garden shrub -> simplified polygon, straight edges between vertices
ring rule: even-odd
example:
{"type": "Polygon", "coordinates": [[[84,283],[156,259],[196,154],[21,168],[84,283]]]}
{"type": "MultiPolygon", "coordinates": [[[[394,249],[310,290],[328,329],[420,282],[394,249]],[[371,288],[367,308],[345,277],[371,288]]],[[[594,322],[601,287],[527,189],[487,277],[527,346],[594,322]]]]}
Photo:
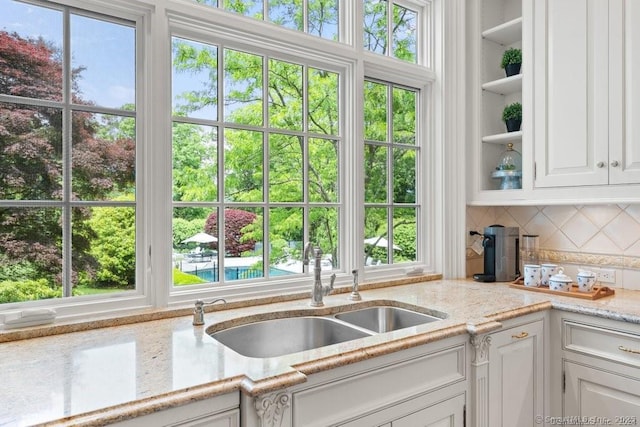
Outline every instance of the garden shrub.
{"type": "Polygon", "coordinates": [[[45,279],[40,279],[38,280],[16,281],[10,281],[8,280],[0,282],[0,303],[5,303],[44,299],[60,297],[62,292],[51,288],[45,279]]]}

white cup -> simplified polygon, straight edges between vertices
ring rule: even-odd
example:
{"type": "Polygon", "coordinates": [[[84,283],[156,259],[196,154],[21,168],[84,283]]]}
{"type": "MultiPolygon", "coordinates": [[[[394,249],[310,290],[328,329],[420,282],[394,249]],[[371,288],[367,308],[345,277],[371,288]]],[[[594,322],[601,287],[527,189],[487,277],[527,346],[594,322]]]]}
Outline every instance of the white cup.
{"type": "Polygon", "coordinates": [[[524,285],[528,287],[539,287],[541,280],[541,270],[540,265],[534,264],[524,264],[524,285]]]}
{"type": "Polygon", "coordinates": [[[547,263],[549,264],[542,264],[541,267],[541,285],[544,286],[549,286],[549,278],[555,274],[557,270],[558,266],[557,264],[553,264],[547,263]]]}
{"type": "Polygon", "coordinates": [[[579,292],[590,292],[592,289],[596,282],[596,277],[594,273],[588,271],[584,271],[577,274],[578,288],[579,292]]]}

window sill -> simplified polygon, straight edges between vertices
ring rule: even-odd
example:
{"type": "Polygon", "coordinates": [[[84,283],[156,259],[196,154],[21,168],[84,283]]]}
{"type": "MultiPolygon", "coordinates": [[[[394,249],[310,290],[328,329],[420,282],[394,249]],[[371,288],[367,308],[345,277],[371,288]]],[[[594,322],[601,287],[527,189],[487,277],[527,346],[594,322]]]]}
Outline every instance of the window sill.
{"type": "MultiPolygon", "coordinates": [[[[125,313],[96,316],[90,319],[74,320],[62,319],[52,324],[7,330],[0,330],[0,343],[56,335],[102,328],[119,326],[137,323],[191,315],[193,311],[193,301],[188,305],[159,309],[147,309],[131,310],[125,313]]],[[[241,298],[229,300],[226,306],[218,305],[206,307],[206,312],[217,311],[224,309],[235,309],[259,305],[298,300],[309,298],[309,292],[305,291],[258,297],[260,298],[241,298]]],[[[442,274],[429,273],[419,276],[410,276],[386,281],[363,283],[358,286],[361,291],[442,279],[442,274]]],[[[339,294],[351,292],[351,286],[341,286],[335,288],[333,294],[339,294]]]]}

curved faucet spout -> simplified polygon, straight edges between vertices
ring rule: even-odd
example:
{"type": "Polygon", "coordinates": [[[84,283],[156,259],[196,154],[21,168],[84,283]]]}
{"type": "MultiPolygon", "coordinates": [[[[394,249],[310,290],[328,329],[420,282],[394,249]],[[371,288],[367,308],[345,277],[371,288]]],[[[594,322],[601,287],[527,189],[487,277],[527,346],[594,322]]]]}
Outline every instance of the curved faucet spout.
{"type": "Polygon", "coordinates": [[[303,259],[303,266],[308,266],[310,261],[310,254],[313,254],[314,260],[314,282],[312,292],[310,306],[319,307],[324,305],[323,300],[323,296],[329,294],[333,289],[335,278],[335,273],[331,277],[331,281],[329,285],[323,285],[321,281],[321,267],[323,251],[318,247],[314,247],[310,241],[305,247],[303,259]]]}

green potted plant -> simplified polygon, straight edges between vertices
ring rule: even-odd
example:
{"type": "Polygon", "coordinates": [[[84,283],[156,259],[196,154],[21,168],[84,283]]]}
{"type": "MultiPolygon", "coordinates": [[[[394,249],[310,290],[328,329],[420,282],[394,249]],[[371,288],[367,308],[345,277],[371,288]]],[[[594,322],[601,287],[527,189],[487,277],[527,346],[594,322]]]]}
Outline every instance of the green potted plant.
{"type": "Polygon", "coordinates": [[[522,60],[522,54],[521,49],[515,48],[508,48],[503,54],[501,65],[501,68],[505,69],[506,76],[508,77],[520,73],[520,71],[522,60]]]}
{"type": "Polygon", "coordinates": [[[520,102],[515,102],[508,105],[504,107],[502,118],[506,125],[508,132],[512,132],[520,130],[521,123],[522,119],[522,106],[520,102]]]}

